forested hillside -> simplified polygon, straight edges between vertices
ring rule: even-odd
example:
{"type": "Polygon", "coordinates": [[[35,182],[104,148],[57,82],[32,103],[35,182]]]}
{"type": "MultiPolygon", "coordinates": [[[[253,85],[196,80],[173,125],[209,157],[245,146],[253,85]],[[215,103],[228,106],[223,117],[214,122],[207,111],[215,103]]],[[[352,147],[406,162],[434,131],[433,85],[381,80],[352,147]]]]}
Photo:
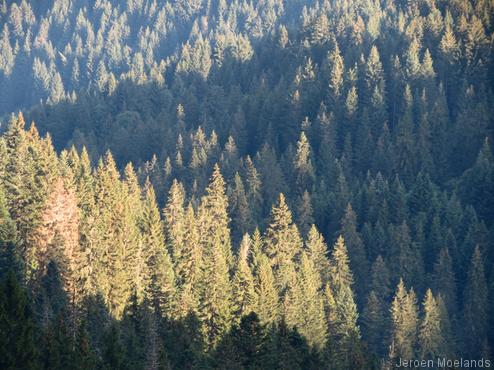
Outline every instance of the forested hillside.
{"type": "Polygon", "coordinates": [[[494,0],[289,0],[232,1],[228,0],[54,0],[37,2],[0,0],[0,275],[0,369],[392,369],[404,359],[463,359],[472,368],[481,368],[480,360],[492,362],[494,335],[494,161],[492,149],[494,114],[494,0]]]}

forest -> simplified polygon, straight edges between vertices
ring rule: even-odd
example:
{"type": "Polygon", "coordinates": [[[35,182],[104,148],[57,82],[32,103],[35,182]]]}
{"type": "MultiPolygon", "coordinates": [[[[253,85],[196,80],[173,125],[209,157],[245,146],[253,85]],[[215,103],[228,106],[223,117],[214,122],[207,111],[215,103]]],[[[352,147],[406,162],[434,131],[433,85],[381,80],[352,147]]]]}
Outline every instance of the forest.
{"type": "Polygon", "coordinates": [[[494,368],[494,153],[494,0],[0,0],[0,370],[70,370],[267,369],[390,370],[394,368],[494,368]]]}

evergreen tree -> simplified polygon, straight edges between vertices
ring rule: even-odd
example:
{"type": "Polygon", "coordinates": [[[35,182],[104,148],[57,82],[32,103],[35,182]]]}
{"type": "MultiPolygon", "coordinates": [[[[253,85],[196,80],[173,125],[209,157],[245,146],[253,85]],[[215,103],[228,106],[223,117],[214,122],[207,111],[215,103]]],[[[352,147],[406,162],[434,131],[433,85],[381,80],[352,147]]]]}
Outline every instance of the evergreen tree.
{"type": "Polygon", "coordinates": [[[445,354],[440,351],[444,348],[442,332],[441,315],[440,309],[438,304],[430,289],[428,289],[423,302],[423,318],[419,328],[418,339],[420,348],[419,353],[421,358],[428,360],[432,360],[445,354]]]}
{"type": "Polygon", "coordinates": [[[412,358],[414,354],[414,349],[416,344],[418,317],[416,303],[416,297],[412,288],[407,293],[403,280],[400,279],[391,307],[391,346],[394,350],[394,360],[401,358],[412,358]]]}
{"type": "Polygon", "coordinates": [[[297,309],[299,312],[299,319],[295,326],[297,327],[301,335],[307,340],[308,344],[318,350],[322,350],[325,345],[327,337],[327,325],[324,312],[323,299],[321,292],[322,288],[322,283],[318,272],[314,264],[307,254],[303,253],[301,257],[300,266],[298,274],[298,282],[301,294],[300,304],[297,309]]]}
{"type": "Polygon", "coordinates": [[[269,261],[267,257],[261,254],[257,265],[256,278],[256,284],[255,288],[258,298],[257,311],[260,320],[263,325],[274,325],[278,321],[280,313],[279,298],[272,269],[269,261]]]}
{"type": "Polygon", "coordinates": [[[1,367],[5,369],[41,369],[39,361],[36,334],[38,329],[35,324],[33,313],[29,303],[27,293],[20,285],[13,273],[9,272],[5,278],[1,281],[0,296],[0,327],[3,334],[0,339],[0,352],[1,350],[0,363],[1,367]]]}
{"type": "Polygon", "coordinates": [[[356,215],[351,205],[348,204],[344,217],[341,224],[341,233],[344,238],[346,247],[347,246],[351,269],[355,275],[356,285],[358,288],[357,294],[362,297],[366,286],[366,277],[368,274],[368,266],[366,253],[363,241],[357,229],[357,222],[356,215]]]}
{"type": "Polygon", "coordinates": [[[256,311],[256,309],[258,298],[256,294],[253,275],[248,263],[251,251],[250,250],[251,240],[249,235],[245,234],[242,240],[237,260],[236,267],[232,283],[233,283],[233,297],[235,309],[235,317],[240,318],[256,311]]]}
{"type": "Polygon", "coordinates": [[[312,225],[308,234],[307,239],[305,243],[305,252],[314,265],[315,268],[319,274],[322,284],[324,285],[328,282],[329,276],[329,268],[330,264],[327,255],[328,254],[327,247],[322,235],[318,231],[315,225],[312,225]]]}
{"type": "Polygon", "coordinates": [[[265,247],[266,253],[271,262],[279,291],[283,294],[289,281],[293,278],[294,266],[295,258],[302,249],[300,237],[296,226],[292,221],[292,215],[285,201],[284,195],[280,193],[278,204],[272,208],[271,215],[271,220],[265,234],[265,247]]]}
{"type": "Polygon", "coordinates": [[[207,252],[219,247],[227,264],[228,269],[231,270],[233,266],[233,256],[231,246],[229,224],[230,220],[227,212],[228,206],[228,200],[225,191],[225,183],[220,171],[219,165],[215,164],[210,183],[206,190],[206,194],[201,200],[201,205],[199,211],[199,218],[201,234],[201,242],[203,250],[207,252]]]}
{"type": "Polygon", "coordinates": [[[148,185],[144,201],[141,227],[144,258],[145,262],[145,267],[143,272],[146,298],[149,301],[153,308],[165,316],[173,316],[175,312],[175,296],[176,292],[175,279],[175,275],[170,257],[164,243],[164,239],[163,230],[158,208],[156,203],[154,190],[152,186],[148,185]]]}
{"type": "Polygon", "coordinates": [[[453,270],[453,265],[451,257],[447,248],[443,248],[440,252],[437,261],[434,266],[433,285],[434,292],[437,294],[441,294],[448,311],[452,314],[457,311],[457,293],[455,276],[453,270]]]}
{"type": "Polygon", "coordinates": [[[464,301],[463,308],[464,324],[465,336],[468,355],[473,356],[479,354],[482,347],[482,343],[486,337],[489,323],[488,298],[488,291],[485,278],[482,256],[480,250],[477,245],[472,256],[465,289],[463,301],[464,301]]]}
{"type": "Polygon", "coordinates": [[[363,329],[362,331],[364,339],[368,344],[369,349],[374,353],[376,353],[382,356],[384,350],[383,346],[386,328],[386,318],[384,314],[385,311],[383,306],[384,304],[373,289],[369,294],[363,311],[362,318],[363,329]]]}

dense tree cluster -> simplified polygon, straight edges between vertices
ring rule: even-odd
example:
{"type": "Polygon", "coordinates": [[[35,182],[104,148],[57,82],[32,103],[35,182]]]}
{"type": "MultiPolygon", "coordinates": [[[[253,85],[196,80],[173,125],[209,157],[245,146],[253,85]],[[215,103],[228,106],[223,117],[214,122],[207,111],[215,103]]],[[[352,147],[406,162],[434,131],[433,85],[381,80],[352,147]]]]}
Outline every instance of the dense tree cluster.
{"type": "Polygon", "coordinates": [[[266,1],[138,0],[116,1],[55,0],[38,2],[0,0],[0,115],[23,108],[26,112],[2,120],[0,143],[0,332],[12,333],[0,339],[0,368],[37,369],[165,369],[169,368],[280,369],[314,368],[349,369],[392,368],[398,358],[489,357],[494,338],[490,307],[494,296],[494,160],[492,149],[494,115],[493,4],[490,0],[350,1],[266,1]]]}
{"type": "MultiPolygon", "coordinates": [[[[23,115],[17,116],[1,140],[0,225],[2,297],[0,309],[0,325],[11,334],[1,348],[5,367],[44,368],[124,368],[193,368],[200,365],[215,368],[270,368],[283,367],[321,368],[329,364],[336,369],[377,367],[379,356],[391,363],[398,358],[482,355],[489,354],[489,288],[482,255],[490,252],[487,226],[476,218],[473,207],[463,210],[458,200],[444,197],[445,220],[460,222],[467,234],[458,248],[454,232],[448,227],[436,262],[429,268],[423,256],[443,231],[435,215],[430,225],[421,224],[423,241],[413,239],[406,220],[412,220],[410,207],[418,194],[440,197],[427,179],[419,178],[408,195],[398,185],[394,195],[404,197],[393,209],[395,213],[406,215],[396,225],[378,226],[383,213],[377,218],[375,231],[367,222],[360,233],[357,229],[356,216],[350,204],[343,213],[340,234],[330,252],[314,223],[302,234],[282,193],[270,213],[265,231],[246,232],[237,243],[231,239],[228,187],[217,164],[203,195],[199,197],[187,193],[182,183],[174,179],[162,213],[158,206],[153,186],[148,179],[141,185],[131,163],[120,173],[110,152],[93,167],[86,151],[64,150],[57,156],[49,136],[41,137],[33,124],[26,130],[23,115]],[[465,291],[459,306],[458,279],[464,272],[465,291]],[[371,252],[378,254],[371,266],[365,262],[371,252]],[[376,247],[381,236],[384,250],[372,250],[365,246],[376,247]],[[462,259],[466,249],[470,251],[462,273],[462,259]],[[424,296],[421,307],[418,303],[417,293],[424,296]],[[460,262],[454,265],[451,254],[460,262]]],[[[242,187],[237,197],[248,197],[242,187]]]]}

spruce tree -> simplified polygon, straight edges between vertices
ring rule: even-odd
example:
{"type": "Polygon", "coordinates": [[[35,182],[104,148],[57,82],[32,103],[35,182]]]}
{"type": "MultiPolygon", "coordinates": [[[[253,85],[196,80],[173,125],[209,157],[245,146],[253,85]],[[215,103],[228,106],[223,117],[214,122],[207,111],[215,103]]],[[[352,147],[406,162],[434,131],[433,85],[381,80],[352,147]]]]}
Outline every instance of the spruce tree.
{"type": "Polygon", "coordinates": [[[256,285],[255,287],[258,298],[257,311],[260,320],[263,325],[275,325],[277,322],[280,316],[279,295],[277,290],[274,275],[269,260],[266,256],[261,255],[258,262],[256,274],[256,285]]]}
{"type": "Polygon", "coordinates": [[[362,333],[364,338],[367,343],[369,348],[372,352],[380,355],[384,355],[384,351],[383,344],[385,336],[385,329],[386,317],[384,314],[385,310],[383,306],[385,302],[381,300],[373,289],[369,294],[363,311],[362,318],[363,329],[362,333]]]}
{"type": "Polygon", "coordinates": [[[31,370],[40,369],[36,334],[38,329],[35,324],[33,312],[28,300],[28,295],[24,288],[21,287],[13,272],[9,272],[5,278],[1,281],[0,290],[0,330],[3,334],[0,338],[0,367],[4,369],[24,369],[31,370]]]}
{"type": "Polygon", "coordinates": [[[227,213],[227,201],[225,193],[224,184],[218,165],[216,164],[211,181],[206,191],[206,195],[201,199],[200,218],[200,241],[203,252],[202,278],[200,282],[200,299],[199,316],[202,321],[206,343],[210,346],[215,346],[223,334],[228,331],[231,325],[232,313],[232,294],[230,276],[232,254],[228,224],[229,220],[227,213]]]}
{"type": "Polygon", "coordinates": [[[329,263],[327,246],[322,235],[318,231],[315,225],[312,225],[308,234],[307,239],[305,243],[305,252],[314,265],[315,269],[318,271],[322,284],[324,285],[328,282],[329,276],[329,269],[330,263],[329,263]]]}
{"type": "Polygon", "coordinates": [[[251,240],[249,235],[245,234],[242,240],[238,256],[232,284],[233,284],[233,298],[235,309],[234,313],[237,320],[244,316],[256,311],[258,299],[255,289],[254,278],[248,262],[250,257],[250,252],[251,240]]]}
{"type": "Polygon", "coordinates": [[[482,343],[486,337],[490,322],[489,317],[489,301],[487,285],[485,277],[483,259],[479,248],[477,245],[472,256],[469,269],[464,293],[463,304],[464,335],[466,340],[466,351],[469,355],[474,357],[479,354],[482,347],[482,343]]]}
{"type": "Polygon", "coordinates": [[[345,240],[345,244],[347,248],[350,261],[350,265],[351,269],[354,274],[356,282],[356,286],[358,287],[357,293],[362,296],[366,286],[367,276],[369,271],[366,253],[364,244],[359,232],[357,230],[357,222],[356,215],[350,203],[348,204],[341,225],[341,233],[345,240]]]}
{"type": "Polygon", "coordinates": [[[285,201],[284,195],[280,193],[278,204],[272,208],[271,215],[271,220],[265,234],[265,248],[267,256],[270,258],[279,291],[283,295],[285,290],[294,270],[294,262],[296,257],[302,249],[302,243],[296,226],[292,221],[292,215],[285,201]]]}
{"type": "Polygon", "coordinates": [[[173,317],[175,313],[175,296],[176,292],[175,288],[175,275],[172,263],[164,242],[163,230],[158,208],[156,203],[154,190],[152,186],[148,184],[143,204],[143,210],[141,224],[143,258],[145,262],[145,266],[142,272],[144,282],[145,298],[157,312],[164,316],[173,317]]]}
{"type": "Polygon", "coordinates": [[[438,304],[430,289],[428,289],[424,298],[423,305],[423,317],[420,326],[418,336],[419,348],[419,354],[422,359],[433,360],[445,354],[440,352],[444,349],[440,309],[438,304]]]}
{"type": "Polygon", "coordinates": [[[442,248],[439,254],[437,261],[434,266],[433,277],[433,289],[436,295],[441,294],[441,295],[448,310],[451,314],[455,314],[457,311],[457,292],[455,274],[454,276],[452,259],[447,248],[442,248]]]}
{"type": "Polygon", "coordinates": [[[403,280],[400,279],[391,307],[391,347],[394,348],[394,359],[403,358],[412,358],[414,354],[414,350],[416,343],[418,319],[415,294],[411,288],[407,293],[403,280]]]}
{"type": "Polygon", "coordinates": [[[199,218],[201,234],[201,243],[205,252],[219,247],[227,264],[229,272],[233,267],[234,262],[231,245],[229,224],[230,220],[227,210],[228,208],[228,199],[225,192],[225,183],[220,171],[220,167],[216,164],[209,184],[206,190],[206,195],[201,199],[201,203],[199,211],[199,218]]]}
{"type": "Polygon", "coordinates": [[[300,261],[300,265],[298,273],[298,282],[301,292],[301,297],[298,309],[301,320],[297,322],[296,326],[303,337],[307,340],[308,344],[318,350],[322,350],[325,345],[327,338],[327,325],[324,310],[322,291],[322,284],[320,276],[314,264],[307,254],[303,253],[300,261]]]}

